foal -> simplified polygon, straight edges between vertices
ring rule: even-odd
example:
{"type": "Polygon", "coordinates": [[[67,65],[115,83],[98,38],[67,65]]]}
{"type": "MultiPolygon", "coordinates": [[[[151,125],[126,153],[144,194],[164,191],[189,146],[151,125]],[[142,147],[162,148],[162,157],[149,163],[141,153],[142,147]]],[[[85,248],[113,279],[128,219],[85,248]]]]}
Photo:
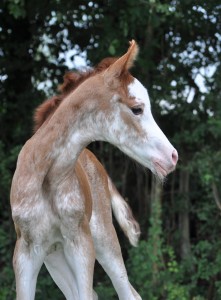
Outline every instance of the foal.
{"type": "MultiPolygon", "coordinates": [[[[95,140],[103,140],[111,143],[143,165],[147,167],[162,180],[169,172],[173,171],[178,159],[177,153],[155,122],[151,114],[150,103],[147,92],[140,82],[131,75],[128,70],[132,66],[138,51],[136,43],[132,41],[127,53],[118,59],[105,70],[90,77],[86,80],[62,102],[49,121],[44,123],[31,139],[26,142],[19,155],[16,170],[13,178],[11,190],[11,201],[12,213],[18,237],[16,244],[14,256],[14,268],[16,277],[17,295],[17,300],[30,300],[34,299],[37,276],[46,256],[54,251],[57,247],[62,248],[64,256],[75,279],[78,299],[83,300],[93,300],[93,272],[95,257],[95,252],[89,224],[92,213],[92,200],[90,194],[90,188],[87,182],[82,182],[73,171],[73,165],[78,166],[76,162],[81,151],[91,142],[95,140]]],[[[136,299],[132,290],[127,299],[136,299]]]]}
{"type": "MultiPolygon", "coordinates": [[[[130,284],[127,275],[123,260],[119,243],[112,221],[111,205],[116,218],[124,232],[128,237],[132,245],[136,246],[140,233],[140,229],[138,224],[134,219],[131,210],[119,193],[108,176],[104,168],[92,153],[88,149],[84,149],[79,156],[76,164],[80,164],[85,173],[79,173],[79,168],[73,168],[73,172],[76,172],[77,176],[85,176],[90,188],[92,199],[92,216],[89,224],[95,248],[96,258],[103,267],[111,279],[118,294],[121,299],[128,299],[128,294],[133,292],[135,299],[141,299],[140,297],[130,284]],[[121,274],[125,274],[123,278],[121,274]],[[113,269],[113,263],[115,266],[113,269]]],[[[73,284],[75,279],[70,271],[68,264],[61,248],[46,256],[44,263],[57,285],[62,291],[67,299],[76,299],[76,288],[73,284]],[[61,267],[63,271],[60,271],[61,267]]],[[[49,120],[64,98],[64,95],[72,91],[87,78],[92,75],[92,71],[80,74],[74,73],[67,73],[64,78],[64,82],[60,89],[62,93],[49,99],[44,102],[36,109],[35,116],[35,131],[39,129],[45,121],[49,120]]],[[[102,64],[106,67],[111,63],[105,59],[102,64]]],[[[95,70],[101,71],[100,63],[95,70]]]]}

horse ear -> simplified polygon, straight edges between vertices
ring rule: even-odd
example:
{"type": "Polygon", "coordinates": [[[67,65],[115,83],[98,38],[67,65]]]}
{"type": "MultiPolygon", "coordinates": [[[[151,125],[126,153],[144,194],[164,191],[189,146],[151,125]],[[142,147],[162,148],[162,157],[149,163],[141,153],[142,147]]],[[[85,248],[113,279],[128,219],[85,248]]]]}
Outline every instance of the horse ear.
{"type": "Polygon", "coordinates": [[[139,49],[137,43],[133,40],[131,41],[130,42],[130,46],[127,52],[113,63],[104,73],[104,77],[105,83],[109,86],[113,85],[114,81],[116,82],[116,78],[117,80],[118,78],[132,67],[135,60],[137,56],[139,49]]]}

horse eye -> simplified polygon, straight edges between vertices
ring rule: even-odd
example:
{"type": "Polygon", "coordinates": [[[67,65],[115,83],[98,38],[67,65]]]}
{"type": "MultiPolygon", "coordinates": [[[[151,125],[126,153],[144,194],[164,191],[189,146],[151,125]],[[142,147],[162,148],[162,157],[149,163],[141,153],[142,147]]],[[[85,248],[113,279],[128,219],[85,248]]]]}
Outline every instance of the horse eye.
{"type": "Polygon", "coordinates": [[[134,115],[139,115],[143,113],[143,108],[141,107],[132,107],[131,110],[132,111],[134,115]]]}

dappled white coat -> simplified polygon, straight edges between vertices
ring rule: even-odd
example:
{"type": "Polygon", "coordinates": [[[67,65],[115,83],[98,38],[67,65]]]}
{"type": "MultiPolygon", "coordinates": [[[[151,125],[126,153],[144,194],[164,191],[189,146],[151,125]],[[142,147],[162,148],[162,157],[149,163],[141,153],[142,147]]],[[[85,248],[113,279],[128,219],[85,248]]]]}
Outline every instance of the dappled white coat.
{"type": "MultiPolygon", "coordinates": [[[[89,78],[84,82],[62,102],[49,121],[40,128],[24,146],[19,154],[17,166],[12,182],[11,195],[12,214],[18,235],[14,256],[14,267],[16,278],[17,300],[30,300],[34,298],[37,275],[42,264],[48,255],[60,248],[75,279],[76,293],[73,299],[88,300],[93,299],[93,272],[95,257],[94,245],[89,224],[92,214],[92,200],[89,193],[90,187],[88,183],[82,183],[73,168],[81,151],[86,145],[95,140],[102,140],[110,142],[134,159],[152,170],[161,180],[175,168],[178,156],[176,151],[156,124],[151,114],[148,94],[141,84],[129,74],[128,70],[132,65],[138,50],[136,43],[132,41],[127,53],[121,57],[106,70],[89,78]]],[[[117,291],[119,298],[127,300],[140,299],[139,295],[132,289],[125,290],[126,285],[117,291]]],[[[61,273],[65,272],[61,268],[61,273]]]]}

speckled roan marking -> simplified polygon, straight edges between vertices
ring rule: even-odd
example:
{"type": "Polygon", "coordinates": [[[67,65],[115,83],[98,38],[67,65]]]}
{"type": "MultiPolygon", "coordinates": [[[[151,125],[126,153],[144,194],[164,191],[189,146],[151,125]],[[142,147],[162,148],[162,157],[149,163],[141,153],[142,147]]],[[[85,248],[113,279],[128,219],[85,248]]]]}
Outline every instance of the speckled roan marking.
{"type": "MultiPolygon", "coordinates": [[[[76,90],[68,95],[48,121],[44,123],[34,135],[26,143],[19,154],[16,171],[13,178],[11,190],[11,200],[12,214],[18,236],[14,254],[14,267],[16,279],[17,300],[34,300],[37,276],[41,266],[50,257],[48,264],[52,275],[58,281],[56,270],[57,266],[60,274],[65,280],[60,286],[67,299],[91,300],[97,297],[93,292],[93,273],[95,257],[94,243],[92,237],[93,229],[97,231],[95,235],[99,235],[100,228],[90,228],[89,223],[93,221],[92,206],[92,193],[89,180],[85,180],[84,168],[77,161],[82,150],[91,142],[95,140],[101,140],[110,142],[128,155],[148,168],[162,180],[170,172],[174,170],[178,157],[177,153],[155,122],[151,114],[149,97],[146,90],[138,80],[131,76],[128,70],[132,65],[136,57],[138,48],[133,40],[126,54],[119,58],[105,70],[94,74],[80,84],[76,90]],[[70,276],[65,273],[68,265],[70,276]],[[66,260],[66,267],[61,263],[66,260]]],[[[114,260],[112,266],[112,272],[118,273],[125,283],[118,287],[112,278],[120,300],[141,299],[130,285],[126,273],[114,260]]],[[[101,256],[100,260],[105,268],[106,262],[113,258],[101,256]]],[[[102,188],[102,183],[96,188],[102,188]]]]}
{"type": "MultiPolygon", "coordinates": [[[[136,246],[140,235],[140,229],[139,225],[134,218],[131,209],[119,193],[104,168],[92,153],[88,149],[84,149],[79,156],[76,165],[80,164],[82,168],[77,167],[73,168],[73,172],[76,172],[77,176],[80,180],[89,184],[92,201],[92,215],[89,224],[94,244],[96,258],[106,271],[114,284],[116,291],[120,294],[123,287],[125,291],[132,291],[136,296],[136,293],[133,288],[129,283],[118,239],[115,230],[113,226],[111,208],[112,207],[116,219],[132,245],[136,246]],[[113,269],[113,261],[115,265],[113,269]]],[[[92,70],[85,71],[81,73],[76,73],[70,72],[65,74],[64,79],[64,83],[59,87],[60,93],[57,95],[43,102],[36,110],[34,116],[35,123],[34,128],[35,133],[42,125],[42,124],[50,119],[63,100],[72,92],[84,81],[91,76],[108,68],[112,63],[116,61],[116,58],[107,58],[103,60],[92,70]]],[[[54,248],[47,256],[44,262],[54,280],[63,292],[66,298],[71,298],[69,295],[73,294],[73,283],[75,279],[63,254],[61,246],[55,252],[54,248]],[[53,261],[59,261],[59,264],[53,261]],[[61,270],[62,265],[62,274],[61,270]]]]}

